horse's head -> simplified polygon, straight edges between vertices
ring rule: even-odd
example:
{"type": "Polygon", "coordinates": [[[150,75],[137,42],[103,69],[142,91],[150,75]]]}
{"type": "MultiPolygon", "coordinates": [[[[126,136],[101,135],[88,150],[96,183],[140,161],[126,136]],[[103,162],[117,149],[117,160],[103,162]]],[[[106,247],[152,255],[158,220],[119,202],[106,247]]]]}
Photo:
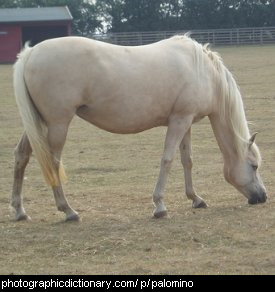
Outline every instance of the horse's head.
{"type": "Polygon", "coordinates": [[[259,172],[260,161],[261,161],[259,152],[257,147],[254,142],[256,134],[254,134],[250,139],[247,145],[246,154],[244,159],[239,160],[229,163],[225,163],[224,168],[224,175],[226,180],[235,187],[243,194],[247,197],[249,205],[250,204],[264,203],[267,198],[266,194],[266,190],[261,179],[259,172]]]}

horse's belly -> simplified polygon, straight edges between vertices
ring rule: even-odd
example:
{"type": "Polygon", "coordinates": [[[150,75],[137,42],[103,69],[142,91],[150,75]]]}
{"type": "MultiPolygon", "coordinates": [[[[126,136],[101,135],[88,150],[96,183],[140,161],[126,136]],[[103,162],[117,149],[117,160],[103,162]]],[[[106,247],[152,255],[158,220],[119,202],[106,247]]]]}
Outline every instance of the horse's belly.
{"type": "Polygon", "coordinates": [[[142,113],[138,112],[134,113],[133,111],[124,111],[122,110],[118,112],[117,111],[104,109],[99,110],[94,108],[90,106],[85,106],[78,107],[76,114],[83,119],[100,128],[110,132],[124,134],[136,133],[141,132],[154,127],[162,126],[166,126],[168,117],[164,114],[159,114],[155,113],[150,115],[145,112],[142,113]]]}

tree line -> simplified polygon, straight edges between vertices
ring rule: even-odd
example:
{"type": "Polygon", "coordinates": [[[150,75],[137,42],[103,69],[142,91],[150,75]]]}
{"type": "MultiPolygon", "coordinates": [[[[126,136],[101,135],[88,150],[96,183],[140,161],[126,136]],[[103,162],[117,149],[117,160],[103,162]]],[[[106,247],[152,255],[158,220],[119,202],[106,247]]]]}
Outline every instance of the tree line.
{"type": "Polygon", "coordinates": [[[216,28],[251,27],[275,26],[275,0],[172,0],[168,1],[162,0],[0,0],[0,8],[25,7],[68,6],[74,18],[73,29],[75,34],[82,35],[88,35],[95,32],[123,32],[146,31],[179,30],[209,29],[216,28]]]}

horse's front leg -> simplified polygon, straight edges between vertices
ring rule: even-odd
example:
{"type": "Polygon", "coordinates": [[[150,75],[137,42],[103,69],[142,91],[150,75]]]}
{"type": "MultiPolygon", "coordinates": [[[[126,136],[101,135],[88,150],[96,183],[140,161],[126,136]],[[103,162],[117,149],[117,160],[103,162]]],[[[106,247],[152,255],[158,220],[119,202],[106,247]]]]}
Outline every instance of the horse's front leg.
{"type": "Polygon", "coordinates": [[[164,192],[166,180],[171,167],[172,162],[175,155],[176,150],[179,146],[184,136],[188,130],[191,126],[193,118],[193,116],[188,116],[184,117],[178,116],[172,116],[169,120],[167,132],[165,142],[164,150],[161,162],[159,177],[153,193],[153,201],[156,207],[154,211],[154,217],[158,218],[163,217],[167,215],[167,210],[163,202],[164,192]]]}
{"type": "Polygon", "coordinates": [[[181,160],[184,170],[185,182],[185,188],[186,194],[188,198],[189,199],[193,201],[193,205],[192,203],[193,208],[206,208],[207,206],[203,199],[198,196],[195,192],[193,187],[192,178],[192,170],[193,162],[192,164],[191,145],[191,126],[188,131],[186,133],[180,144],[180,148],[181,160]]]}

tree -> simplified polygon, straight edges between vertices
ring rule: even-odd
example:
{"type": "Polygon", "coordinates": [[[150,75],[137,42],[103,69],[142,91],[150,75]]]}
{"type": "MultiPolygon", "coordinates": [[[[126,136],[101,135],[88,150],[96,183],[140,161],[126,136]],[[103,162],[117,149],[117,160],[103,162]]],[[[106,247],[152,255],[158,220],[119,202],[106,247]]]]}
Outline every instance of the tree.
{"type": "Polygon", "coordinates": [[[88,35],[96,31],[126,32],[141,31],[184,30],[219,28],[268,26],[275,26],[275,0],[169,0],[82,0],[0,0],[0,7],[15,7],[60,6],[68,6],[74,18],[73,29],[74,33],[80,35],[88,35]]]}
{"type": "Polygon", "coordinates": [[[109,15],[108,16],[110,31],[114,32],[123,31],[140,31],[157,30],[159,23],[160,13],[159,15],[160,1],[158,0],[142,0],[138,1],[126,0],[103,0],[101,5],[104,10],[105,8],[105,15],[109,15]]]}
{"type": "Polygon", "coordinates": [[[137,1],[131,0],[102,0],[100,1],[104,17],[108,24],[109,31],[115,32],[132,31],[174,30],[218,28],[246,27],[259,26],[274,25],[275,20],[274,16],[275,12],[274,0],[169,0],[141,0],[137,1]]]}

